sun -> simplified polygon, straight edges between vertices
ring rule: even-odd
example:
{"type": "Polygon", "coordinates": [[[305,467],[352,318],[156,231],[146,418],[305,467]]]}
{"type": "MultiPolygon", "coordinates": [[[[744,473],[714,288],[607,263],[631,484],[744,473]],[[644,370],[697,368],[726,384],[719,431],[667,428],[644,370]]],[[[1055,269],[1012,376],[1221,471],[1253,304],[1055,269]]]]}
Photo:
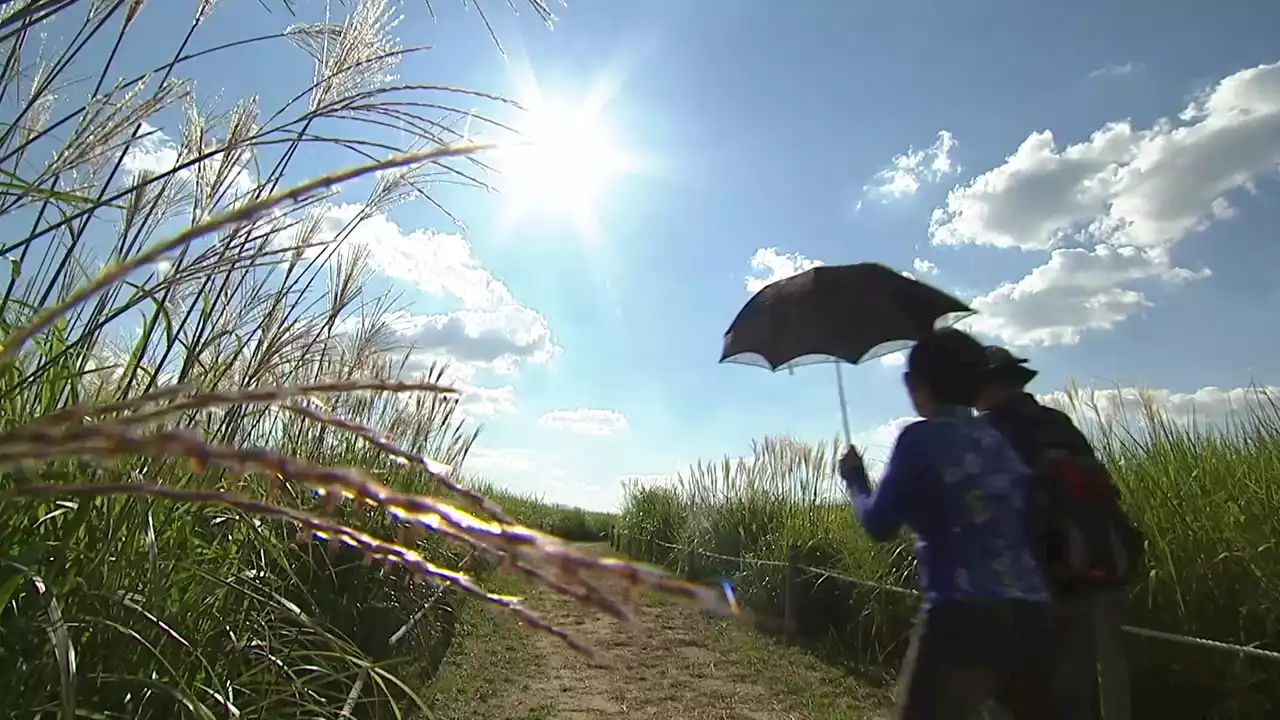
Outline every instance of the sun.
{"type": "Polygon", "coordinates": [[[505,199],[505,219],[512,224],[531,214],[572,221],[584,235],[596,233],[597,213],[619,177],[634,170],[634,163],[617,142],[603,113],[604,103],[590,101],[575,105],[557,103],[538,96],[526,104],[526,110],[513,125],[519,134],[496,153],[493,165],[498,174],[494,184],[505,199]]]}

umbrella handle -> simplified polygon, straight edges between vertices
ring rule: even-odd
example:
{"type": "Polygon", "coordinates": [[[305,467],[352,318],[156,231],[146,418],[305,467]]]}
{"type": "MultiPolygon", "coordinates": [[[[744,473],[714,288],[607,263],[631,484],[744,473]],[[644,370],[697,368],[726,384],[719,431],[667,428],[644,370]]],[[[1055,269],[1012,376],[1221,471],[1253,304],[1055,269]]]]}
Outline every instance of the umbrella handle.
{"type": "Polygon", "coordinates": [[[851,445],[851,436],[849,424],[846,397],[841,367],[842,362],[834,362],[835,367],[838,396],[840,407],[843,433],[847,444],[851,445]]]}

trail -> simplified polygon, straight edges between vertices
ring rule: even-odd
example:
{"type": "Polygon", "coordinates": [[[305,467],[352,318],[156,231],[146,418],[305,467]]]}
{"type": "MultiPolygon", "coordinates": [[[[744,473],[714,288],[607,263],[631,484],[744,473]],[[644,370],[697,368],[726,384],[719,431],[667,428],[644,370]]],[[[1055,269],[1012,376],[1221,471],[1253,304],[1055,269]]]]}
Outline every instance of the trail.
{"type": "Polygon", "coordinates": [[[610,667],[597,667],[556,639],[540,634],[535,641],[544,662],[545,674],[533,684],[533,694],[556,705],[556,718],[579,720],[602,718],[716,718],[750,720],[785,720],[801,716],[784,711],[772,700],[768,691],[753,682],[751,671],[709,647],[709,621],[690,608],[673,604],[645,602],[639,609],[639,627],[632,629],[604,615],[585,610],[570,600],[544,592],[532,604],[550,621],[571,631],[599,650],[610,667]]]}
{"type": "Polygon", "coordinates": [[[531,633],[530,641],[540,661],[536,672],[494,707],[485,709],[485,717],[585,720],[598,718],[756,720],[873,720],[881,715],[864,710],[874,702],[872,695],[817,665],[797,660],[798,654],[775,646],[769,640],[707,618],[689,606],[645,598],[637,609],[639,624],[634,628],[547,591],[536,591],[528,600],[530,607],[556,625],[570,631],[598,650],[607,666],[598,666],[544,633],[531,633]]]}

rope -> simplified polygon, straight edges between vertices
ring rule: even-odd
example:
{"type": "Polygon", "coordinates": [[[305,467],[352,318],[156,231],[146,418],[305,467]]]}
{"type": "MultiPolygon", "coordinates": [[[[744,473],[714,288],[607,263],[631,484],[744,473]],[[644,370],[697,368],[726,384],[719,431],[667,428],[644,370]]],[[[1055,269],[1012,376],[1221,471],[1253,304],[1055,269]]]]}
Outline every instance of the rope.
{"type": "Polygon", "coordinates": [[[916,597],[920,596],[920,592],[916,590],[878,583],[867,580],[855,578],[831,571],[799,564],[798,568],[814,575],[818,575],[828,578],[881,591],[916,597]]]}
{"type": "Polygon", "coordinates": [[[1249,646],[1243,646],[1212,640],[1181,635],[1132,626],[1122,626],[1122,630],[1135,635],[1198,647],[1233,652],[1240,655],[1272,660],[1280,660],[1280,652],[1249,646]]]}
{"type": "MultiPolygon", "coordinates": [[[[1132,626],[1124,625],[1121,629],[1127,633],[1152,639],[1233,653],[1243,656],[1280,661],[1280,652],[1265,649],[1132,626]]],[[[849,576],[831,570],[803,565],[797,565],[797,569],[810,574],[886,592],[916,597],[922,594],[917,590],[889,585],[849,576]]],[[[621,535],[626,535],[673,550],[690,551],[702,556],[756,566],[787,567],[789,563],[744,557],[732,557],[694,548],[687,548],[628,533],[615,531],[621,535]]]]}

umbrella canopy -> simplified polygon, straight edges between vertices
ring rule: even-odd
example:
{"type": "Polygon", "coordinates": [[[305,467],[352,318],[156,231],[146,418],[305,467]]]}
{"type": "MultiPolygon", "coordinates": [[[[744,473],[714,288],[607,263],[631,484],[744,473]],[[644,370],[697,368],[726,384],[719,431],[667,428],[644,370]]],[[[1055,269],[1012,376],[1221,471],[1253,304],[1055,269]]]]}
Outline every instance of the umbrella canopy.
{"type": "Polygon", "coordinates": [[[818,362],[839,362],[859,363],[905,348],[938,327],[951,324],[974,312],[967,305],[937,289],[875,262],[838,266],[820,266],[773,283],[758,291],[743,307],[727,331],[720,362],[754,365],[776,370],[818,362]]]}

